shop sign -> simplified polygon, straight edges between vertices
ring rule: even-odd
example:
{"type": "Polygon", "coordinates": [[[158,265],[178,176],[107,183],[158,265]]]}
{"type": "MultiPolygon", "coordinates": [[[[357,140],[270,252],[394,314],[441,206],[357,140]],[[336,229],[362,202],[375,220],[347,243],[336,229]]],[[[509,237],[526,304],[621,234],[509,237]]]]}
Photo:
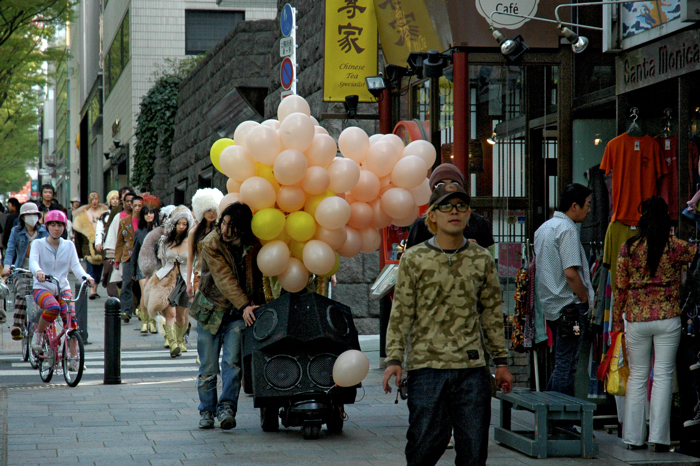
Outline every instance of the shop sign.
{"type": "Polygon", "coordinates": [[[487,20],[490,20],[490,16],[493,12],[497,12],[493,17],[494,23],[498,28],[509,29],[517,29],[530,20],[527,18],[506,15],[509,14],[531,16],[536,16],[539,0],[519,0],[515,1],[501,0],[476,0],[477,11],[487,20]],[[497,14],[499,13],[507,13],[505,14],[497,14]]]}
{"type": "Polygon", "coordinates": [[[619,56],[616,60],[616,93],[621,94],[669,79],[700,70],[700,30],[690,30],[676,35],[619,56]]]}
{"type": "Polygon", "coordinates": [[[325,19],[324,102],[344,102],[347,95],[359,95],[359,102],[373,102],[374,99],[367,89],[365,77],[377,75],[377,56],[378,52],[377,25],[373,0],[326,0],[325,19]]]}

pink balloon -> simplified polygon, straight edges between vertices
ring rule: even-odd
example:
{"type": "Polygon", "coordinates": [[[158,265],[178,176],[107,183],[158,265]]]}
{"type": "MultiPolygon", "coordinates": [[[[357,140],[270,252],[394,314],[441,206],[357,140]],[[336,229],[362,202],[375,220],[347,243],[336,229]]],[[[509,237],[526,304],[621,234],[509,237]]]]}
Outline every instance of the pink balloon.
{"type": "Polygon", "coordinates": [[[398,135],[394,134],[387,134],[382,137],[379,141],[387,142],[391,143],[395,148],[399,157],[400,157],[405,147],[403,140],[398,135]]]}
{"type": "Polygon", "coordinates": [[[316,134],[313,139],[311,146],[305,151],[309,166],[315,166],[328,167],[334,160],[337,153],[337,146],[334,139],[327,134],[316,134]]]}
{"type": "Polygon", "coordinates": [[[239,201],[239,194],[237,193],[229,193],[223,197],[219,204],[219,216],[225,209],[225,208],[229,206],[229,205],[239,201]]]}
{"type": "Polygon", "coordinates": [[[369,137],[370,146],[381,140],[384,135],[382,134],[375,134],[369,137]]]}
{"type": "Polygon", "coordinates": [[[315,126],[319,126],[320,124],[316,118],[310,115],[309,116],[314,125],[315,126]]]}
{"type": "Polygon", "coordinates": [[[373,218],[373,212],[371,206],[366,203],[358,201],[350,204],[351,214],[348,224],[353,228],[362,229],[369,227],[373,218]]]}
{"type": "Polygon", "coordinates": [[[335,250],[343,246],[347,239],[347,232],[346,227],[342,227],[337,229],[327,229],[323,227],[319,226],[316,230],[314,237],[316,239],[324,242],[328,244],[331,248],[335,250]]]}
{"type": "Polygon", "coordinates": [[[293,149],[302,152],[309,148],[315,135],[314,127],[313,123],[308,116],[302,113],[292,113],[285,118],[281,122],[279,130],[279,135],[283,146],[287,149],[293,149]]]}
{"type": "Polygon", "coordinates": [[[262,177],[253,176],[244,181],[241,185],[240,192],[240,202],[249,206],[254,211],[274,207],[276,196],[275,190],[271,183],[262,177]]]}
{"type": "Polygon", "coordinates": [[[239,182],[235,180],[229,178],[229,179],[226,184],[227,189],[228,193],[239,193],[240,191],[241,182],[239,182]]]}
{"type": "Polygon", "coordinates": [[[383,211],[394,219],[402,219],[410,215],[416,205],[412,194],[408,190],[401,188],[394,188],[385,192],[381,197],[381,207],[383,211]]]}
{"type": "Polygon", "coordinates": [[[277,194],[277,206],[283,211],[288,213],[297,211],[303,207],[306,201],[306,197],[302,188],[296,185],[291,186],[282,186],[277,194]]]}
{"type": "Polygon", "coordinates": [[[293,113],[302,113],[310,117],[310,106],[304,98],[298,95],[291,95],[282,99],[277,109],[278,120],[281,122],[289,115],[293,113]]]}
{"type": "Polygon", "coordinates": [[[368,149],[366,158],[363,164],[367,169],[379,177],[390,175],[396,163],[400,158],[400,154],[390,142],[382,140],[373,145],[368,149]]]}
{"type": "Polygon", "coordinates": [[[338,248],[337,252],[340,256],[348,258],[354,257],[359,253],[362,246],[362,238],[358,230],[351,227],[346,227],[347,234],[347,238],[345,242],[342,247],[338,248]]]}
{"type": "Polygon", "coordinates": [[[374,200],[377,196],[379,194],[380,186],[379,180],[375,174],[367,170],[362,170],[357,184],[350,191],[353,197],[358,201],[367,202],[374,200]]]}
{"type": "Polygon", "coordinates": [[[252,121],[245,121],[238,125],[234,133],[234,140],[236,145],[239,145],[247,148],[247,136],[250,131],[255,127],[259,125],[259,123],[252,121]]]}
{"type": "Polygon", "coordinates": [[[269,127],[275,130],[278,130],[280,126],[280,122],[278,120],[274,119],[270,119],[263,121],[261,124],[269,127]]]}
{"type": "Polygon", "coordinates": [[[297,292],[303,290],[307,286],[309,278],[309,274],[301,260],[291,257],[287,267],[282,273],[278,275],[278,279],[282,287],[289,292],[297,292]]]}
{"type": "Polygon", "coordinates": [[[258,125],[250,130],[246,139],[246,147],[253,158],[258,162],[268,165],[272,165],[281,150],[281,143],[277,131],[266,125],[258,125]]]}
{"type": "Polygon", "coordinates": [[[314,126],[314,130],[316,135],[323,134],[327,135],[329,134],[327,130],[323,127],[319,126],[314,126]]]}
{"type": "Polygon", "coordinates": [[[278,182],[283,185],[292,185],[301,181],[307,173],[308,163],[303,153],[297,150],[289,149],[280,153],[275,160],[273,169],[274,175],[278,182]]]}
{"type": "Polygon", "coordinates": [[[306,175],[301,182],[301,186],[306,193],[313,195],[321,194],[327,190],[330,183],[330,176],[325,168],[318,166],[310,166],[307,170],[306,175]]]}
{"type": "Polygon", "coordinates": [[[355,198],[353,198],[351,194],[349,192],[345,192],[347,193],[337,194],[339,197],[343,197],[351,206],[353,204],[351,203],[357,202],[355,198]]]}
{"type": "Polygon", "coordinates": [[[271,277],[281,274],[288,267],[290,256],[290,251],[286,243],[282,241],[275,240],[264,245],[260,250],[257,257],[257,263],[260,270],[263,274],[271,277]]]}
{"type": "Polygon", "coordinates": [[[373,215],[371,227],[375,228],[380,229],[384,228],[390,225],[392,221],[392,217],[385,213],[381,206],[381,197],[369,203],[369,204],[372,209],[373,215]]]}
{"type": "Polygon", "coordinates": [[[379,178],[380,182],[380,191],[391,184],[391,176],[390,174],[386,176],[384,176],[379,178]]]}
{"type": "Polygon", "coordinates": [[[365,253],[371,253],[375,251],[380,247],[381,243],[381,236],[378,230],[370,227],[365,229],[359,230],[360,235],[362,244],[360,252],[365,253]]]}
{"type": "Polygon", "coordinates": [[[401,157],[404,157],[410,155],[414,155],[423,159],[428,167],[432,167],[436,159],[436,151],[434,146],[430,142],[423,140],[417,140],[408,144],[402,152],[401,157]]]}
{"type": "Polygon", "coordinates": [[[426,205],[429,201],[431,194],[429,183],[429,179],[425,178],[423,182],[416,187],[409,190],[413,196],[416,204],[418,206],[426,205]]]}
{"type": "Polygon", "coordinates": [[[241,182],[250,177],[255,175],[255,161],[244,147],[239,145],[232,145],[223,149],[220,159],[220,165],[223,173],[235,180],[241,182]]]}
{"type": "Polygon", "coordinates": [[[358,127],[348,127],[339,135],[338,144],[339,148],[344,157],[351,159],[358,163],[358,164],[364,161],[369,145],[369,138],[365,132],[365,131],[358,127]]]}
{"type": "Polygon", "coordinates": [[[419,214],[419,207],[415,206],[413,211],[407,217],[400,219],[396,219],[392,220],[392,224],[401,227],[407,227],[412,225],[414,221],[418,218],[419,214]]]}
{"type": "Polygon", "coordinates": [[[391,180],[394,185],[398,187],[409,189],[413,188],[419,185],[427,176],[428,166],[423,159],[417,156],[408,155],[399,160],[394,167],[391,174],[391,180]]]}
{"type": "Polygon", "coordinates": [[[351,209],[346,200],[336,196],[332,196],[321,201],[315,211],[315,218],[319,225],[328,229],[337,229],[345,226],[350,218],[351,214],[351,209]]]}
{"type": "Polygon", "coordinates": [[[327,168],[330,178],[329,190],[335,193],[343,193],[351,190],[357,183],[360,177],[360,167],[355,161],[346,158],[336,157],[334,161],[327,168]]]}
{"type": "Polygon", "coordinates": [[[308,271],[317,275],[324,275],[331,271],[335,264],[335,253],[331,247],[326,243],[322,241],[314,239],[315,240],[309,240],[304,247],[303,254],[303,263],[308,271]]]}

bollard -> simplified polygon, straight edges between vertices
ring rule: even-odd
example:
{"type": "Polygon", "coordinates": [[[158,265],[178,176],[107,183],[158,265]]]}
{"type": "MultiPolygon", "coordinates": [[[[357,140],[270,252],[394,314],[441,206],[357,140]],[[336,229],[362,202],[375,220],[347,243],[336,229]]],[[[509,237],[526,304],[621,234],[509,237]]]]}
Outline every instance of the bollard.
{"type": "MultiPolygon", "coordinates": [[[[85,345],[89,344],[88,339],[88,288],[85,288],[83,294],[77,297],[77,301],[74,303],[76,315],[76,318],[79,330],[78,330],[85,345]]],[[[80,288],[80,283],[75,283],[75,294],[77,295],[80,288]]]]}
{"type": "Polygon", "coordinates": [[[105,306],[105,316],[104,353],[104,384],[121,384],[121,320],[120,318],[121,306],[119,299],[112,297],[107,299],[105,306]]]}

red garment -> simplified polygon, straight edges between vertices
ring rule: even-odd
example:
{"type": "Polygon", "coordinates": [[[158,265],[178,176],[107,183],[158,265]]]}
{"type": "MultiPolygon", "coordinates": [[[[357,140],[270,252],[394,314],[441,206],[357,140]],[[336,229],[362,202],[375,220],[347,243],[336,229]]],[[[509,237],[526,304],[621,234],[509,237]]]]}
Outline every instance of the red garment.
{"type": "Polygon", "coordinates": [[[600,167],[607,175],[612,169],[613,181],[613,208],[614,212],[611,221],[618,221],[629,226],[637,226],[641,214],[638,208],[642,201],[657,194],[656,186],[658,178],[668,173],[667,165],[661,156],[659,144],[649,135],[640,138],[632,137],[625,133],[611,140],[607,145],[600,167]]]}
{"type": "Polygon", "coordinates": [[[700,158],[700,151],[698,145],[700,141],[697,137],[691,137],[688,146],[689,180],[689,193],[693,193],[698,190],[697,185],[700,180],[699,168],[700,158]]]}
{"type": "Polygon", "coordinates": [[[668,205],[671,220],[678,220],[679,211],[678,196],[679,183],[678,178],[678,164],[677,160],[678,148],[678,136],[674,135],[669,137],[664,137],[658,136],[653,139],[659,144],[662,158],[664,159],[669,173],[658,180],[657,187],[658,195],[665,199],[668,205]]]}

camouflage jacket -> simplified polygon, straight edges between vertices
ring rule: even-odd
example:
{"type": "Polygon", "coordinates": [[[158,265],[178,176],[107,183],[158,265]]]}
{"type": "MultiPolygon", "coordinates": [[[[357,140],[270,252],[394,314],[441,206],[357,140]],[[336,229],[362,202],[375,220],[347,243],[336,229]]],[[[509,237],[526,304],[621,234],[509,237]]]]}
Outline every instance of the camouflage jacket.
{"type": "Polygon", "coordinates": [[[459,249],[451,258],[451,266],[445,253],[431,245],[429,240],[406,251],[400,261],[393,302],[386,340],[387,364],[402,363],[408,339],[411,343],[407,356],[406,370],[425,368],[444,369],[472,368],[485,366],[482,342],[482,334],[485,345],[497,364],[506,364],[507,358],[501,302],[501,292],[494,261],[487,250],[471,242],[459,249]],[[477,310],[477,302],[481,302],[483,309],[481,313],[477,310]]]}

